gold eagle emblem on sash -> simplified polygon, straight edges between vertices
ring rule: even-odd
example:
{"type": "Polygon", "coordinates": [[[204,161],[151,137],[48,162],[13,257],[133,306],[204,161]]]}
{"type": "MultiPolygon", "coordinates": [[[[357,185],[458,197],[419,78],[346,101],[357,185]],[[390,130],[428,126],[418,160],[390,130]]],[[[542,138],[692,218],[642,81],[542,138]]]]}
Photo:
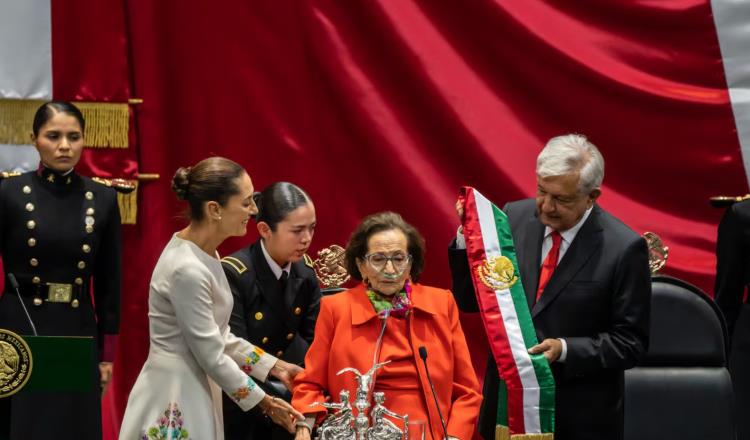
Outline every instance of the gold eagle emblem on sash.
{"type": "Polygon", "coordinates": [[[485,259],[483,264],[476,268],[477,275],[484,285],[495,291],[509,289],[518,281],[518,277],[515,273],[515,269],[511,260],[504,256],[497,256],[489,259],[485,259]]]}
{"type": "Polygon", "coordinates": [[[31,352],[28,345],[20,336],[6,329],[0,329],[0,398],[6,397],[14,394],[20,390],[26,383],[30,376],[32,368],[32,363],[31,352]]]}

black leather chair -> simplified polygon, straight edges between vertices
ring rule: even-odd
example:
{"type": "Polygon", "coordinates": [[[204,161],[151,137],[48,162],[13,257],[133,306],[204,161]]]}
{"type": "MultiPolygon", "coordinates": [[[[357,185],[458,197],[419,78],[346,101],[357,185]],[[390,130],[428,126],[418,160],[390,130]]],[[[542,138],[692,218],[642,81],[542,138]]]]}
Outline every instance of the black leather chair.
{"type": "Polygon", "coordinates": [[[652,300],[650,342],[648,352],[638,367],[626,371],[624,389],[625,440],[663,440],[668,439],[691,440],[735,440],[735,419],[731,381],[727,368],[727,330],[722,316],[715,303],[698,288],[678,279],[657,275],[652,282],[653,293],[652,300]]]}

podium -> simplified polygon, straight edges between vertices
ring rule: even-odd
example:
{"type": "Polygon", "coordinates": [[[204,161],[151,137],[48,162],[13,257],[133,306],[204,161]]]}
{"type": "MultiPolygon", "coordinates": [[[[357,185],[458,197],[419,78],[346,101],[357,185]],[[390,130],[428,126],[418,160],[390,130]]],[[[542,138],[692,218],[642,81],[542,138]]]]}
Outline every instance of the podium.
{"type": "Polygon", "coordinates": [[[10,418],[14,398],[18,397],[22,398],[36,394],[63,392],[75,392],[89,393],[99,384],[94,382],[95,375],[91,365],[96,365],[94,341],[93,337],[39,336],[22,336],[0,329],[0,352],[0,368],[4,367],[5,375],[0,375],[0,440],[9,438],[10,418]],[[28,347],[30,353],[28,365],[29,376],[25,384],[11,391],[7,385],[14,381],[9,379],[9,370],[21,371],[23,359],[15,365],[12,349],[18,350],[12,339],[19,336],[28,347]]]}
{"type": "Polygon", "coordinates": [[[34,336],[22,336],[29,346],[32,354],[33,364],[31,375],[26,385],[19,393],[38,391],[78,391],[89,392],[94,385],[92,378],[91,365],[96,365],[93,337],[34,336]]]}

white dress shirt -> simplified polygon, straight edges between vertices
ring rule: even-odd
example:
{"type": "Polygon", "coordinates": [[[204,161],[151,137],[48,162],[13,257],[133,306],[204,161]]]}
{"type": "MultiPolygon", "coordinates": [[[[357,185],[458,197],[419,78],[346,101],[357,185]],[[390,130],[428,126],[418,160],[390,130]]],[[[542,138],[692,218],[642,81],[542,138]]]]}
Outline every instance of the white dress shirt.
{"type": "Polygon", "coordinates": [[[272,258],[267,251],[264,244],[264,240],[260,239],[263,254],[276,279],[278,280],[282,277],[282,272],[286,272],[288,277],[290,270],[291,266],[291,262],[287,262],[287,263],[283,268],[278,264],[272,258]]]}

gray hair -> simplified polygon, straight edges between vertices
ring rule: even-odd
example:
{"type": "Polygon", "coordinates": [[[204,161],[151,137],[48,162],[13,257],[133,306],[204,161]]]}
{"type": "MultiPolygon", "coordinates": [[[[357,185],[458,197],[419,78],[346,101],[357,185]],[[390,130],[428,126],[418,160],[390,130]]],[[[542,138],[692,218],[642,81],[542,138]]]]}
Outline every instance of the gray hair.
{"type": "Polygon", "coordinates": [[[604,159],[595,145],[590,142],[584,135],[576,134],[567,134],[550,139],[538,157],[536,171],[537,176],[544,177],[560,176],[575,173],[579,174],[578,188],[580,193],[587,194],[601,186],[604,175],[604,159]]]}

